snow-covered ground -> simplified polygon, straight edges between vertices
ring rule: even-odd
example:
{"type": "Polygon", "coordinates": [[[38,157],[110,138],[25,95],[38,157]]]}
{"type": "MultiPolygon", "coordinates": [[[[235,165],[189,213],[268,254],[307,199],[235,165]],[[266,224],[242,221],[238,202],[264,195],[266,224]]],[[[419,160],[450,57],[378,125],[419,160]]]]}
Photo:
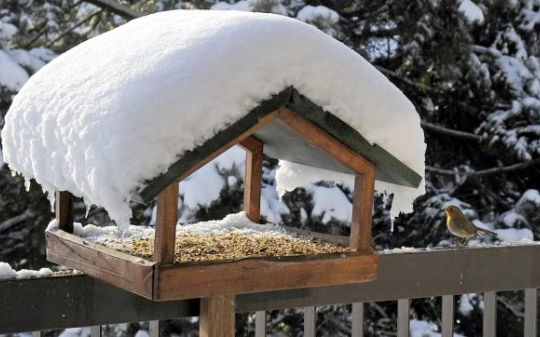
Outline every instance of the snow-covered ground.
{"type": "MultiPolygon", "coordinates": [[[[315,102],[353,127],[369,141],[384,148],[418,173],[423,175],[425,144],[419,117],[410,101],[384,76],[358,54],[341,43],[308,24],[278,15],[232,11],[217,11],[177,10],[148,15],[84,42],[53,60],[30,78],[14,99],[6,117],[6,124],[2,131],[4,159],[14,171],[21,173],[27,180],[34,178],[52,198],[54,189],[66,190],[84,198],[86,203],[104,206],[119,226],[127,227],[131,213],[129,204],[141,184],[163,172],[183,153],[194,148],[246,114],[261,101],[292,85],[315,102]]],[[[378,183],[380,188],[394,193],[393,214],[410,211],[413,199],[425,192],[423,183],[418,189],[378,183]]],[[[313,7],[305,15],[305,19],[330,12],[313,7]]],[[[188,203],[195,203],[200,196],[193,194],[188,203]]]]}

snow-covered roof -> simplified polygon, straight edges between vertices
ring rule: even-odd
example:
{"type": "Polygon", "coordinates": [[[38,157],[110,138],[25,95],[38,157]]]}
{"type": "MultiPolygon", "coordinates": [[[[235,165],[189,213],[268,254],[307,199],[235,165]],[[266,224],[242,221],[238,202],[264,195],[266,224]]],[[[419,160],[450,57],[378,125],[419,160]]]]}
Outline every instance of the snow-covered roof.
{"type": "MultiPolygon", "coordinates": [[[[6,123],[2,133],[4,158],[12,170],[22,173],[26,179],[34,178],[51,196],[54,190],[65,190],[84,198],[85,202],[105,207],[118,224],[127,224],[131,215],[129,203],[140,186],[163,173],[188,151],[193,150],[245,116],[263,101],[292,86],[319,106],[345,122],[372,144],[377,144],[423,177],[425,144],[419,118],[413,106],[401,92],[363,58],[343,44],[305,23],[278,15],[229,11],[176,10],[158,13],[134,20],[118,28],[82,43],[55,59],[31,77],[15,97],[6,117],[6,123]]],[[[387,186],[389,190],[401,193],[412,199],[424,192],[422,183],[419,188],[387,186]]]]}

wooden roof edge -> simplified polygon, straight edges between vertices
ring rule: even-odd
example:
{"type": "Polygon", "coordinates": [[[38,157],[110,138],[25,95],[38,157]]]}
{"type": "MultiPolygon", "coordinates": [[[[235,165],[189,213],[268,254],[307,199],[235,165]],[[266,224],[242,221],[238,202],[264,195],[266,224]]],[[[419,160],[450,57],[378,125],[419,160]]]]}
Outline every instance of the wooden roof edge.
{"type": "Polygon", "coordinates": [[[207,162],[211,155],[232,146],[232,142],[250,131],[263,118],[282,107],[288,107],[316,125],[344,144],[374,163],[377,167],[377,171],[382,170],[387,178],[381,180],[412,187],[416,187],[420,184],[422,177],[383,148],[377,145],[372,145],[359,133],[353,128],[331,113],[324,110],[291,86],[262,102],[249,113],[233,124],[219,132],[200,146],[190,151],[186,152],[162,174],[144,183],[132,199],[133,202],[142,203],[149,202],[171,183],[190,172],[202,162],[207,162]]]}
{"type": "Polygon", "coordinates": [[[293,88],[291,98],[287,106],[313,123],[356,152],[362,155],[372,162],[377,166],[377,171],[382,170],[390,179],[382,179],[380,180],[412,187],[418,187],[422,179],[422,176],[409,167],[379,145],[369,143],[360,133],[343,121],[331,113],[324,110],[319,106],[293,88]]]}

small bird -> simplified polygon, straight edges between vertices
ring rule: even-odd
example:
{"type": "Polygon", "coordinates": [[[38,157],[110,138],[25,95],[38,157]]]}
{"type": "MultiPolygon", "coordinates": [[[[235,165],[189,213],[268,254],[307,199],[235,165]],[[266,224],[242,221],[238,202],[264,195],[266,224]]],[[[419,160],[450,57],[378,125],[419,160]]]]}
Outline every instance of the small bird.
{"type": "Polygon", "coordinates": [[[449,231],[454,235],[465,240],[464,244],[466,244],[469,239],[479,234],[488,234],[497,237],[496,233],[476,226],[467,218],[457,206],[450,206],[445,209],[446,217],[446,225],[449,231]]]}

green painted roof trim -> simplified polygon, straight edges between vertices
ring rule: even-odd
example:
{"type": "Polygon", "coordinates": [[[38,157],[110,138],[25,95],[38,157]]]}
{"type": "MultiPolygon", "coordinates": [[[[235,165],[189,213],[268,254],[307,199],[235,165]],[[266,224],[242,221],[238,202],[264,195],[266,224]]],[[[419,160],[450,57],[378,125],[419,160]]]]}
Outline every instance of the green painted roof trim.
{"type": "Polygon", "coordinates": [[[288,107],[312,122],[349,147],[372,162],[377,166],[377,179],[388,182],[413,187],[417,187],[422,180],[421,176],[378,145],[372,145],[354,129],[338,118],[323,109],[301,94],[294,87],[290,87],[266,100],[238,121],[220,132],[200,146],[193,150],[185,152],[166,172],[146,182],[138,192],[137,201],[148,202],[158,195],[164,188],[187,172],[191,168],[258,123],[259,119],[282,107],[288,107]]]}

